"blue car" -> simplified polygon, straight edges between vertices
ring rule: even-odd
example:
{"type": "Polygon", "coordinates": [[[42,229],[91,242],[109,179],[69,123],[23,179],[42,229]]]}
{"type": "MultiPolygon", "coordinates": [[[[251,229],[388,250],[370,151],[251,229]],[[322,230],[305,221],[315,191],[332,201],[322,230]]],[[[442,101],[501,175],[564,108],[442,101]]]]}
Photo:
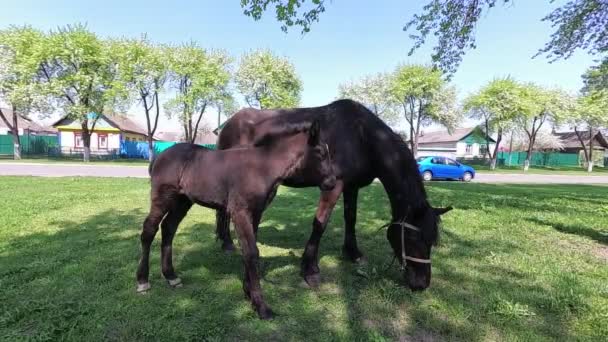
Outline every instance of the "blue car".
{"type": "Polygon", "coordinates": [[[471,181],[475,176],[475,170],[470,166],[458,162],[449,158],[438,156],[426,156],[422,157],[418,157],[417,160],[419,171],[425,181],[429,181],[433,179],[458,179],[467,182],[471,181]]]}

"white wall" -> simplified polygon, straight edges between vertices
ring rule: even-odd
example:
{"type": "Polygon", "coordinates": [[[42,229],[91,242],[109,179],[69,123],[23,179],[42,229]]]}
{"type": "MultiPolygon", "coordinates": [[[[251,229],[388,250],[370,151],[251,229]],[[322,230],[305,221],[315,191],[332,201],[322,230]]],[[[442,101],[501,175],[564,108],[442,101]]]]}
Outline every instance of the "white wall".
{"type": "MultiPolygon", "coordinates": [[[[74,148],[74,132],[70,131],[60,131],[61,138],[60,136],[61,146],[64,148],[74,148]]],[[[107,133],[108,139],[108,150],[116,149],[120,148],[120,133],[107,133]]],[[[91,135],[91,142],[90,146],[91,150],[98,150],[98,135],[96,132],[91,135]]],[[[106,134],[105,132],[100,134],[106,134]]]]}

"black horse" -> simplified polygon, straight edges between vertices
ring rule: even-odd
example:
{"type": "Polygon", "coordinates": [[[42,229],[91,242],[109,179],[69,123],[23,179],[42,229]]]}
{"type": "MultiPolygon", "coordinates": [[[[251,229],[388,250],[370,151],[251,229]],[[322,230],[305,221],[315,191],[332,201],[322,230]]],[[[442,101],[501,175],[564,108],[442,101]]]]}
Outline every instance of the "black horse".
{"type": "MultiPolygon", "coordinates": [[[[353,262],[359,261],[363,255],[357,245],[355,230],[358,191],[377,178],[382,182],[391,203],[392,221],[388,226],[387,237],[396,256],[406,270],[404,275],[410,288],[416,291],[429,287],[431,276],[430,253],[438,237],[439,216],[452,208],[432,208],[429,203],[416,162],[406,143],[380,119],[360,103],[350,100],[338,100],[328,105],[319,107],[269,110],[243,109],[233,115],[221,131],[218,142],[218,149],[228,149],[235,146],[251,144],[259,134],[288,125],[310,122],[321,117],[328,121],[320,133],[328,143],[331,158],[338,180],[335,188],[330,191],[322,191],[311,234],[302,257],[301,274],[309,285],[316,286],[319,282],[318,251],[320,240],[333,209],[339,197],[343,193],[345,229],[343,252],[353,262]]],[[[229,227],[229,217],[225,211],[217,210],[217,234],[225,251],[233,248],[229,227]]],[[[307,187],[320,185],[313,172],[304,169],[285,179],[284,185],[292,187],[307,187]]]]}
{"type": "Polygon", "coordinates": [[[181,280],[177,277],[172,264],[172,241],[179,224],[194,203],[227,212],[234,221],[241,247],[244,263],[243,290],[262,319],[272,318],[272,312],[263,300],[257,270],[259,254],[256,244],[257,229],[263,212],[270,202],[276,189],[284,180],[303,169],[314,172],[323,189],[330,191],[336,184],[335,174],[329,159],[328,145],[319,135],[319,120],[314,122],[286,125],[277,131],[270,130],[260,134],[253,147],[219,151],[215,151],[191,144],[176,144],[159,155],[150,167],[151,185],[151,210],[144,222],[141,236],[142,254],[137,273],[137,292],[145,292],[151,288],[148,281],[150,247],[160,223],[162,233],[161,254],[162,274],[171,286],[181,286],[181,280]],[[308,133],[296,133],[309,129],[308,133]]]}

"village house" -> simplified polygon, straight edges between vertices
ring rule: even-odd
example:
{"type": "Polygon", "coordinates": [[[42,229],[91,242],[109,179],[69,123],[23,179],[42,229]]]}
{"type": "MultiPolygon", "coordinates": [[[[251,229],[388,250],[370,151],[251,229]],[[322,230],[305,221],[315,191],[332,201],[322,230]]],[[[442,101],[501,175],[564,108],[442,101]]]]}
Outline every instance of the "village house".
{"type": "Polygon", "coordinates": [[[485,134],[479,126],[469,128],[458,128],[450,132],[446,130],[442,131],[428,132],[422,132],[419,137],[418,142],[418,156],[443,156],[453,158],[462,158],[466,159],[481,158],[487,154],[488,148],[488,139],[490,143],[489,147],[492,151],[495,147],[495,140],[485,134]]]}
{"type": "MultiPolygon", "coordinates": [[[[147,131],[128,118],[123,116],[103,114],[98,118],[91,136],[91,141],[90,145],[91,153],[100,155],[109,154],[114,154],[121,148],[121,142],[132,141],[147,141],[147,131]]],[[[82,152],[84,147],[82,136],[82,127],[79,120],[64,116],[52,125],[59,131],[59,143],[62,153],[75,153],[82,152]]],[[[92,122],[97,114],[91,113],[89,116],[89,129],[91,128],[92,122]]]]}

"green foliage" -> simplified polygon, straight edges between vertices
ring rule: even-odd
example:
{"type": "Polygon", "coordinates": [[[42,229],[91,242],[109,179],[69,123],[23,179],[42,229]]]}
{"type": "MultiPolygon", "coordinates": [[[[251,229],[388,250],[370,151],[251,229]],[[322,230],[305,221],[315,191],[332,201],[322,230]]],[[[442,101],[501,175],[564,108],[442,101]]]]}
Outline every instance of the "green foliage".
{"type": "Polygon", "coordinates": [[[547,54],[548,58],[555,60],[570,57],[578,49],[584,50],[591,54],[608,53],[608,2],[604,0],[572,0],[556,9],[542,20],[549,21],[555,30],[551,37],[550,41],[540,50],[538,54],[547,54]]]}
{"type": "MultiPolygon", "coordinates": [[[[382,185],[375,183],[359,191],[357,238],[369,262],[363,269],[342,259],[343,215],[334,215],[323,237],[320,258],[322,285],[314,291],[301,286],[300,258],[317,204],[319,190],[279,188],[277,197],[265,213],[258,234],[264,297],[278,314],[272,322],[258,320],[242,293],[242,255],[221,253],[215,237],[215,211],[198,207],[192,208],[178,229],[173,248],[174,267],[184,282],[183,288],[169,288],[160,273],[160,231],[153,242],[151,258],[151,292],[145,296],[135,294],[135,280],[142,223],[149,209],[149,183],[148,179],[0,177],[0,189],[11,196],[0,196],[2,227],[0,234],[0,339],[10,341],[26,340],[199,341],[306,341],[417,340],[460,341],[603,341],[608,333],[608,266],[606,262],[608,203],[605,187],[576,185],[495,184],[440,182],[425,185],[433,206],[456,204],[456,209],[444,216],[440,244],[433,248],[433,277],[428,291],[412,292],[403,286],[404,278],[396,265],[389,267],[391,250],[384,234],[376,229],[390,218],[390,207],[382,185]]],[[[344,210],[341,200],[335,208],[335,214],[344,210]]]]}
{"type": "Polygon", "coordinates": [[[193,42],[175,47],[169,48],[169,84],[175,91],[175,96],[165,104],[165,110],[170,117],[178,116],[185,129],[185,136],[187,140],[194,141],[202,117],[207,109],[221,101],[225,101],[231,76],[230,71],[231,58],[224,51],[207,51],[193,42]]]}
{"type": "Polygon", "coordinates": [[[266,10],[269,5],[274,5],[276,13],[276,19],[282,24],[281,29],[286,33],[288,28],[294,26],[298,26],[302,27],[302,33],[309,32],[311,24],[318,21],[319,15],[325,11],[324,0],[311,0],[312,8],[305,10],[301,15],[298,11],[304,4],[306,0],[241,0],[241,5],[246,15],[251,17],[255,20],[261,19],[262,15],[266,10]]]}
{"type": "Polygon", "coordinates": [[[28,26],[11,26],[6,29],[0,31],[0,100],[13,107],[17,110],[18,115],[27,117],[31,111],[40,111],[47,107],[47,102],[40,87],[38,73],[41,61],[40,54],[41,52],[40,47],[45,37],[43,33],[28,26]]]}
{"type": "Polygon", "coordinates": [[[450,129],[455,127],[460,118],[460,111],[456,103],[456,91],[443,80],[441,71],[430,66],[418,65],[404,65],[397,67],[393,75],[390,88],[390,94],[403,110],[402,113],[414,132],[414,136],[409,138],[416,140],[420,127],[427,126],[434,122],[442,124],[450,129]]]}
{"type": "Polygon", "coordinates": [[[409,53],[410,57],[416,50],[426,43],[429,34],[437,38],[437,42],[433,49],[432,58],[433,62],[448,74],[454,73],[461,62],[466,51],[475,48],[475,30],[482,13],[492,8],[498,3],[507,3],[512,0],[430,0],[423,8],[422,14],[415,14],[412,19],[405,24],[403,30],[408,31],[413,28],[417,33],[409,36],[415,42],[409,53]]]}
{"type": "Polygon", "coordinates": [[[112,111],[118,100],[127,98],[126,87],[117,86],[116,77],[116,64],[113,59],[111,47],[106,41],[100,39],[82,25],[67,26],[51,32],[41,45],[42,55],[41,73],[45,90],[54,100],[58,108],[68,115],[83,122],[87,121],[87,115],[92,112],[97,113],[104,113],[107,109],[112,111]]]}
{"type": "Polygon", "coordinates": [[[599,90],[608,89],[608,57],[605,57],[599,64],[588,69],[582,76],[584,84],[582,91],[583,93],[587,93],[595,90],[599,90]]]}
{"type": "Polygon", "coordinates": [[[370,110],[380,117],[386,122],[390,124],[395,124],[399,118],[399,109],[398,104],[391,95],[391,89],[392,75],[387,73],[379,73],[366,76],[358,80],[339,85],[339,97],[344,98],[350,98],[360,102],[367,106],[370,110]]]}
{"type": "Polygon", "coordinates": [[[487,121],[489,126],[490,133],[500,129],[504,130],[511,126],[514,118],[518,113],[527,112],[526,103],[523,86],[511,78],[507,77],[492,80],[476,92],[465,99],[463,107],[464,111],[468,113],[471,119],[487,121]]]}
{"type": "Polygon", "coordinates": [[[283,58],[275,55],[270,51],[266,50],[256,50],[242,56],[235,78],[237,88],[250,106],[261,108],[284,108],[295,107],[299,104],[302,87],[302,83],[296,72],[294,67],[287,58],[283,58]]]}
{"type": "Polygon", "coordinates": [[[574,126],[579,125],[595,128],[608,126],[608,89],[602,90],[594,90],[578,98],[577,103],[576,110],[570,118],[569,122],[574,126]]]}

